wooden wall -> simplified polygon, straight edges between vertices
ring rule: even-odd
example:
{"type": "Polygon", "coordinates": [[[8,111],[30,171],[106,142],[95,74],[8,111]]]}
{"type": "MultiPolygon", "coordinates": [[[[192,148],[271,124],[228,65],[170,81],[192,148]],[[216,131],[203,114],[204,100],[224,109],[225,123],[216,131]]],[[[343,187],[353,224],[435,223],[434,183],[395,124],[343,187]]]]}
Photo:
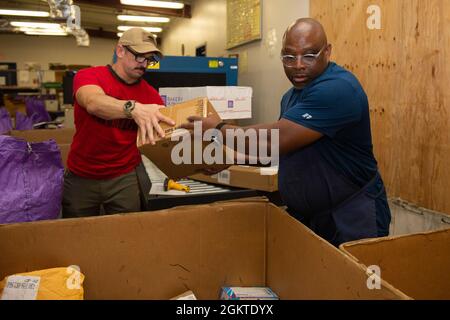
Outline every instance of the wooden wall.
{"type": "Polygon", "coordinates": [[[389,196],[399,197],[430,209],[450,213],[450,0],[311,0],[311,16],[322,22],[327,33],[329,42],[333,45],[332,60],[354,72],[363,85],[369,97],[374,148],[384,180],[387,186],[389,196]],[[381,9],[381,29],[369,30],[366,23],[371,14],[367,13],[367,8],[371,5],[378,5],[381,9]]]}

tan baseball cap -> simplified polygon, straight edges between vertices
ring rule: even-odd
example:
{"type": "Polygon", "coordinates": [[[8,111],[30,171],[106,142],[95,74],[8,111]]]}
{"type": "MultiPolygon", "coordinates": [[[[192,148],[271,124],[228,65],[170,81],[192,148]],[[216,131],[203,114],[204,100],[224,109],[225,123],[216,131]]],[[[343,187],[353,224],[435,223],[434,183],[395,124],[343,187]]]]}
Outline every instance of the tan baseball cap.
{"type": "Polygon", "coordinates": [[[118,42],[118,43],[122,45],[131,47],[131,49],[137,52],[142,54],[146,53],[155,52],[162,56],[162,52],[157,48],[155,39],[152,33],[146,31],[142,28],[131,28],[124,32],[123,33],[118,42]]]}

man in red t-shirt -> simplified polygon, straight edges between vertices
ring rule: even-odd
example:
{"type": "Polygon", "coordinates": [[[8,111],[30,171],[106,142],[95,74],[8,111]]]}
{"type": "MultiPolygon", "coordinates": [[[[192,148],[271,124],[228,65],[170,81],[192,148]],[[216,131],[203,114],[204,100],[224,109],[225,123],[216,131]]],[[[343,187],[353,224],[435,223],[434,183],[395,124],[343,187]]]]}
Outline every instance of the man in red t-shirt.
{"type": "Polygon", "coordinates": [[[136,144],[138,128],[141,142],[155,144],[155,134],[163,137],[164,133],[159,124],[159,120],[174,125],[173,121],[160,113],[159,109],[164,107],[163,102],[157,91],[142,79],[147,66],[155,64],[161,59],[162,55],[156,45],[152,34],[141,28],[133,28],[123,33],[116,47],[117,61],[112,65],[88,68],[81,70],[76,74],[73,85],[75,121],[76,130],[68,157],[64,182],[63,217],[80,217],[98,215],[103,207],[105,214],[140,211],[139,189],[135,170],[142,160],[136,144]]]}

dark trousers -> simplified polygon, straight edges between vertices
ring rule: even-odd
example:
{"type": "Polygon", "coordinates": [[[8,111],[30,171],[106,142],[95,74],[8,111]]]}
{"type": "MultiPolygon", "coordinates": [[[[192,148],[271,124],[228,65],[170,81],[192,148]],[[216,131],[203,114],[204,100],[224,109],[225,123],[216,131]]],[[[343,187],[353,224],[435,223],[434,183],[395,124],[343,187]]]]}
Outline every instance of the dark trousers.
{"type": "Polygon", "coordinates": [[[383,181],[377,171],[372,179],[362,186],[358,186],[350,181],[342,174],[334,169],[312,145],[297,152],[280,158],[279,183],[280,194],[290,214],[308,227],[320,236],[336,246],[349,241],[384,236],[388,235],[391,216],[383,181]]]}
{"type": "Polygon", "coordinates": [[[94,216],[102,214],[108,214],[132,212],[137,212],[141,210],[140,197],[140,192],[135,169],[131,172],[115,178],[101,180],[84,178],[76,175],[66,168],[64,176],[64,185],[62,209],[62,218],[68,218],[94,216]]]}

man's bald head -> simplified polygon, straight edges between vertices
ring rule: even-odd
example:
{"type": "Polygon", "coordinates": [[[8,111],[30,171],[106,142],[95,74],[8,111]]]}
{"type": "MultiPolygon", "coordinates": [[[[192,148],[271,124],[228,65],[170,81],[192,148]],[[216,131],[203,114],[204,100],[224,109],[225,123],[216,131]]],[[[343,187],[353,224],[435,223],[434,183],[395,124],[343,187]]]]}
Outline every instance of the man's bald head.
{"type": "Polygon", "coordinates": [[[324,72],[328,66],[331,52],[331,45],[328,44],[326,34],[322,25],[317,20],[310,18],[302,18],[293,22],[287,29],[283,37],[282,48],[281,55],[284,57],[282,61],[286,75],[296,88],[301,89],[324,72]]]}
{"type": "Polygon", "coordinates": [[[312,18],[300,18],[293,22],[286,30],[283,37],[283,46],[287,37],[294,37],[299,39],[304,38],[309,38],[316,44],[323,46],[327,43],[327,37],[324,29],[320,22],[312,18]]]}

